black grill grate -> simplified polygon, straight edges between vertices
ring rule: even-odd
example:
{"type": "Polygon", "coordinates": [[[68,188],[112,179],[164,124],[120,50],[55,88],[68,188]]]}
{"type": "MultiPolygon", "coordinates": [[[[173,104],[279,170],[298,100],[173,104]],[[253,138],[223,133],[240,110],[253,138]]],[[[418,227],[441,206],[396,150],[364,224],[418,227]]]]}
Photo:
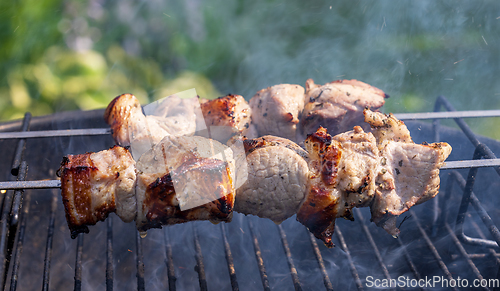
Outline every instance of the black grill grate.
{"type": "MultiPolygon", "coordinates": [[[[425,219],[417,218],[422,214],[412,209],[403,222],[412,225],[416,231],[408,238],[403,236],[388,242],[372,224],[367,224],[363,211],[357,209],[353,212],[357,222],[346,224],[338,223],[335,232],[338,247],[330,251],[317,243],[315,238],[296,223],[289,227],[278,225],[273,234],[267,233],[273,228],[263,228],[260,220],[253,218],[242,218],[245,222],[240,229],[242,233],[248,232],[242,239],[248,239],[254,262],[248,264],[250,269],[255,264],[261,288],[265,290],[278,289],[286,290],[292,286],[297,290],[309,289],[311,283],[304,274],[315,272],[320,274],[314,288],[323,285],[326,290],[343,289],[349,285],[363,291],[367,286],[363,276],[370,275],[389,280],[402,274],[398,269],[407,269],[417,281],[429,274],[428,267],[439,269],[448,280],[456,278],[456,262],[462,262],[472,279],[500,279],[500,255],[498,251],[500,243],[500,233],[495,223],[473,190],[478,172],[478,168],[471,168],[464,179],[463,172],[455,171],[444,172],[442,176],[446,183],[430,214],[431,223],[424,224],[425,219]],[[272,284],[270,274],[275,270],[268,267],[273,264],[265,256],[285,257],[288,267],[288,280],[281,275],[272,284]],[[462,190],[461,198],[455,223],[451,222],[453,215],[445,203],[459,194],[453,191],[456,186],[462,190]],[[281,245],[281,254],[270,254],[263,245],[267,238],[278,237],[281,245]],[[333,266],[336,259],[347,260],[351,278],[346,278],[333,266]],[[399,256],[404,263],[387,262],[386,257],[396,250],[400,252],[399,256]],[[488,272],[475,261],[486,261],[497,268],[495,272],[488,272]],[[466,236],[464,229],[465,224],[471,225],[477,237],[466,236]],[[360,262],[360,257],[374,263],[375,267],[367,271],[366,266],[360,262]],[[484,225],[480,226],[472,217],[477,214],[484,225]],[[297,238],[297,233],[306,237],[304,241],[297,238]],[[311,260],[315,261],[313,270],[307,270],[311,265],[311,260]],[[424,263],[420,257],[422,253],[427,255],[424,263]],[[474,211],[469,210],[469,203],[473,206],[474,211]],[[488,233],[484,233],[481,228],[486,228],[488,233]],[[292,233],[292,244],[288,239],[292,233]],[[375,269],[378,273],[370,274],[375,269]]],[[[23,278],[20,273],[23,251],[25,240],[31,234],[26,232],[26,223],[30,218],[31,192],[19,185],[17,190],[2,191],[3,201],[0,224],[0,278],[1,289],[16,290],[23,278]]],[[[194,263],[191,267],[197,272],[199,289],[208,290],[211,279],[206,264],[215,257],[203,251],[207,244],[215,240],[219,242],[224,253],[226,274],[217,274],[223,281],[221,290],[239,290],[242,276],[237,277],[239,252],[245,246],[236,246],[238,252],[234,256],[234,242],[230,238],[237,233],[224,224],[210,230],[221,233],[217,240],[213,238],[207,239],[207,231],[198,228],[199,224],[191,223],[181,227],[192,231],[187,236],[192,238],[194,263]]],[[[50,266],[59,257],[53,257],[55,223],[58,211],[62,211],[58,190],[51,190],[50,212],[44,216],[48,221],[44,251],[43,272],[40,276],[43,290],[51,290],[50,276],[56,273],[50,266]]],[[[161,237],[162,250],[155,250],[164,257],[165,274],[155,274],[168,277],[163,288],[175,291],[179,281],[181,263],[173,258],[182,243],[172,244],[176,237],[165,228],[161,237]]],[[[114,233],[113,218],[111,215],[105,225],[105,290],[112,290],[120,278],[116,274],[116,255],[113,248],[118,234],[114,233]]],[[[156,267],[146,265],[142,239],[138,231],[135,236],[136,285],[133,289],[146,290],[148,273],[156,267]]],[[[13,180],[23,181],[27,178],[28,166],[23,156],[32,148],[26,148],[26,138],[19,138],[14,152],[11,170],[13,180]]],[[[491,149],[479,140],[461,118],[456,118],[455,122],[474,147],[473,159],[496,158],[491,149]]],[[[80,234],[73,242],[76,251],[74,267],[74,290],[86,289],[82,272],[84,268],[84,234],[80,234]]],[[[57,131],[61,134],[44,132],[42,136],[72,136],[71,132],[78,136],[85,135],[85,130],[57,131]]],[[[438,97],[434,111],[443,107],[448,111],[456,111],[444,97],[438,97]]],[[[432,125],[434,141],[439,141],[442,129],[437,118],[432,125]]],[[[28,133],[32,116],[27,113],[20,128],[14,130],[28,133]]],[[[107,134],[106,130],[96,130],[92,134],[107,134]]],[[[10,131],[16,126],[6,126],[0,129],[10,131]]],[[[500,168],[495,167],[496,174],[500,175],[500,168]]]]}

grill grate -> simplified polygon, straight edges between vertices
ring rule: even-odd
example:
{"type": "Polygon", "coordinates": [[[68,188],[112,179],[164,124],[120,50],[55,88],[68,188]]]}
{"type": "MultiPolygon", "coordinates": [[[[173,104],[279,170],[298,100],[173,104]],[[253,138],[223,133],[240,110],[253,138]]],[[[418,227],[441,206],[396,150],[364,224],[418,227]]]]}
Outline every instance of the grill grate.
{"type": "MultiPolygon", "coordinates": [[[[408,212],[411,218],[407,224],[413,223],[418,230],[412,243],[418,244],[418,248],[409,249],[410,238],[399,237],[387,248],[382,244],[377,244],[379,231],[367,223],[362,211],[355,208],[354,215],[358,222],[349,224],[349,228],[342,224],[338,224],[335,231],[338,247],[331,251],[318,244],[312,233],[300,246],[309,248],[318,270],[326,290],[343,289],[339,282],[339,275],[332,271],[332,260],[323,260],[337,251],[336,258],[341,256],[347,260],[351,276],[344,285],[353,284],[359,290],[365,290],[363,276],[367,271],[361,270],[358,257],[368,252],[371,259],[375,258],[380,277],[390,280],[400,273],[392,270],[397,269],[394,262],[387,263],[384,257],[392,250],[399,249],[408,269],[418,281],[428,274],[423,264],[414,256],[414,249],[422,248],[434,258],[430,263],[436,269],[440,269],[447,279],[454,280],[454,262],[463,258],[468,271],[476,279],[486,279],[489,274],[483,274],[485,269],[478,266],[475,260],[487,260],[493,263],[498,270],[492,276],[500,280],[500,255],[497,251],[500,244],[500,233],[495,223],[473,190],[479,168],[470,168],[466,180],[461,172],[455,170],[447,172],[444,193],[435,199],[432,227],[426,227],[413,209],[408,212]],[[449,220],[452,216],[446,202],[453,198],[455,185],[463,191],[455,225],[450,225],[449,220]],[[346,240],[357,230],[361,235],[354,236],[356,240],[365,240],[362,245],[368,246],[359,252],[359,246],[346,240]],[[478,214],[489,233],[485,234],[473,218],[474,213],[478,214]],[[478,237],[471,237],[465,234],[465,224],[470,224],[478,237]],[[447,237],[447,247],[443,248],[438,240],[447,237]],[[473,206],[475,212],[469,211],[469,203],[473,206]],[[329,278],[334,278],[335,286],[329,278]]],[[[4,191],[0,225],[0,263],[0,285],[2,289],[16,290],[20,281],[20,266],[26,233],[26,223],[30,216],[31,192],[25,190],[31,188],[57,188],[60,184],[54,181],[36,181],[30,184],[23,183],[27,176],[28,166],[24,159],[27,138],[44,137],[100,135],[109,134],[109,130],[99,129],[64,130],[36,132],[29,132],[31,116],[28,112],[22,123],[20,131],[0,135],[0,139],[18,138],[11,168],[12,177],[18,182],[0,182],[0,189],[16,189],[4,191]],[[10,274],[10,284],[6,283],[10,274]]],[[[288,265],[288,277],[296,290],[307,289],[299,278],[304,272],[303,261],[294,249],[296,234],[292,238],[292,244],[289,243],[290,230],[278,224],[275,230],[282,246],[282,252],[288,265]]],[[[254,218],[245,218],[245,224],[249,231],[252,251],[261,281],[261,289],[272,290],[269,273],[272,269],[266,268],[266,256],[270,254],[262,248],[262,230],[254,218]]],[[[49,221],[45,242],[42,281],[42,290],[50,290],[50,275],[54,272],[51,267],[56,215],[60,201],[58,190],[51,190],[49,221]]],[[[207,274],[207,262],[203,250],[205,233],[200,231],[197,224],[191,223],[182,227],[192,230],[192,242],[194,246],[195,270],[198,276],[200,290],[208,290],[210,278],[207,274]]],[[[224,224],[220,224],[220,243],[225,255],[226,269],[227,283],[224,288],[237,291],[241,282],[237,280],[238,256],[233,255],[230,236],[235,234],[224,224]]],[[[113,216],[107,218],[105,234],[106,238],[105,290],[113,290],[117,278],[114,267],[114,236],[113,216]]],[[[165,227],[161,241],[169,290],[175,290],[179,279],[174,258],[175,249],[169,231],[165,227]]],[[[456,117],[455,122],[474,147],[473,159],[496,159],[493,151],[478,139],[461,117],[456,117]]],[[[146,272],[143,241],[138,231],[135,235],[136,248],[135,253],[137,290],[146,290],[146,272]]],[[[81,290],[85,283],[82,278],[84,251],[84,234],[80,234],[76,240],[76,257],[74,267],[74,290],[81,290]]],[[[442,106],[450,113],[456,111],[446,98],[439,96],[434,111],[439,112],[442,106]]],[[[438,119],[434,119],[432,125],[434,141],[439,141],[442,128],[438,119]]],[[[274,289],[288,289],[277,282],[274,289]]],[[[294,224],[294,232],[304,233],[304,227],[300,232],[294,224]]],[[[500,167],[494,167],[495,172],[500,176],[500,167]]]]}

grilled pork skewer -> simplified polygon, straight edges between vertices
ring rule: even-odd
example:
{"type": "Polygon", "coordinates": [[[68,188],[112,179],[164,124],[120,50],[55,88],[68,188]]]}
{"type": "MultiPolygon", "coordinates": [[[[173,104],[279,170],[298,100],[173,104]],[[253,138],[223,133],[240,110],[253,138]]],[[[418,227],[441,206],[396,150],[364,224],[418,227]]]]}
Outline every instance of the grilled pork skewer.
{"type": "Polygon", "coordinates": [[[135,162],[128,150],[119,146],[103,151],[78,155],[70,155],[64,158],[58,173],[61,177],[61,192],[66,212],[67,221],[73,237],[82,232],[88,232],[87,226],[105,220],[110,213],[115,212],[125,222],[136,221],[138,230],[145,231],[150,228],[157,228],[166,225],[198,220],[209,220],[213,222],[231,221],[234,202],[234,191],[235,167],[231,149],[216,141],[201,137],[171,136],[165,138],[135,162]]]}
{"type": "MultiPolygon", "coordinates": [[[[278,223],[297,213],[297,219],[328,246],[333,246],[331,240],[336,218],[352,219],[351,208],[370,206],[374,222],[395,236],[400,232],[395,225],[396,217],[414,205],[435,197],[439,188],[439,168],[451,151],[451,147],[445,143],[417,145],[412,142],[405,124],[392,117],[365,109],[366,121],[373,127],[374,133],[365,133],[360,126],[351,131],[331,137],[323,127],[306,139],[306,152],[294,143],[285,139],[270,136],[244,141],[246,155],[233,157],[229,154],[215,163],[211,162],[214,152],[202,153],[208,144],[217,142],[201,137],[167,137],[141,158],[135,167],[138,176],[135,188],[137,205],[136,222],[140,230],[193,220],[205,219],[217,221],[230,221],[232,201],[236,200],[234,207],[236,211],[271,219],[278,223]],[[189,200],[185,196],[192,192],[200,194],[200,190],[220,193],[216,197],[227,197],[223,201],[208,197],[209,202],[184,212],[180,207],[189,200]],[[232,169],[237,169],[240,159],[246,159],[248,178],[236,191],[235,197],[231,198],[234,176],[232,169]],[[193,169],[175,192],[171,185],[178,172],[193,169]],[[202,164],[211,165],[199,172],[202,164]],[[201,183],[208,176],[211,183],[201,183]],[[203,171],[216,174],[204,175],[203,171]],[[192,156],[198,159],[192,162],[192,156]],[[237,166],[231,166],[235,160],[237,166]]],[[[63,187],[63,201],[75,201],[74,197],[88,196],[85,201],[99,201],[100,193],[85,192],[79,193],[83,187],[76,182],[63,187]]],[[[76,161],[86,161],[85,155],[68,157],[74,162],[70,168],[68,162],[61,166],[62,180],[77,179],[79,165],[76,161]]],[[[70,226],[77,230],[86,224],[93,224],[98,220],[103,220],[106,216],[101,213],[92,220],[67,219],[70,226]]],[[[108,213],[113,211],[112,207],[98,206],[91,209],[105,209],[108,213]]],[[[218,152],[226,152],[227,148],[220,144],[218,152]]],[[[66,215],[80,215],[77,210],[66,215]]],[[[98,181],[86,178],[83,183],[98,181]]],[[[108,165],[99,170],[114,169],[108,165]]]]}

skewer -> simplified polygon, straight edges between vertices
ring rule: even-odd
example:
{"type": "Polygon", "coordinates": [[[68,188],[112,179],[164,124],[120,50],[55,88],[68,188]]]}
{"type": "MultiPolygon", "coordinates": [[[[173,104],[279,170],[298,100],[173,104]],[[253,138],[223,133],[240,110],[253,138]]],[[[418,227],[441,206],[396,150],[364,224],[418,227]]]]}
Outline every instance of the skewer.
{"type": "MultiPolygon", "coordinates": [[[[106,135],[111,134],[111,128],[90,128],[88,129],[77,129],[55,130],[16,132],[0,132],[0,139],[38,138],[47,137],[77,136],[82,135],[106,135]]],[[[414,120],[437,119],[468,118],[493,117],[500,117],[500,110],[476,110],[472,111],[454,111],[434,112],[412,113],[398,113],[393,115],[398,119],[403,120],[414,120]]]]}
{"type": "MultiPolygon", "coordinates": [[[[35,189],[46,189],[61,188],[61,180],[36,180],[34,181],[12,181],[0,182],[0,190],[35,189]]],[[[500,166],[500,159],[481,159],[479,160],[472,160],[452,161],[446,162],[444,166],[440,168],[440,170],[461,169],[473,168],[492,167],[496,167],[500,166]]]]}

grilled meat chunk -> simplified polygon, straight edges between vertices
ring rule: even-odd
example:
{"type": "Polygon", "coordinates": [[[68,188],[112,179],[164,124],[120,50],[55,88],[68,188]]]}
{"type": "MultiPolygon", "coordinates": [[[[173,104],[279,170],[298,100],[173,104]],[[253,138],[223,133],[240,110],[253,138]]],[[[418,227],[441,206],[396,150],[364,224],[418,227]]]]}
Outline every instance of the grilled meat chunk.
{"type": "Polygon", "coordinates": [[[117,146],[100,152],[77,155],[70,155],[64,158],[59,171],[61,178],[62,197],[66,212],[67,221],[73,237],[82,232],[88,232],[87,225],[93,225],[103,220],[114,211],[124,222],[130,222],[135,219],[138,229],[142,231],[162,225],[180,223],[195,220],[208,220],[215,222],[231,220],[234,203],[234,177],[235,167],[231,149],[215,141],[201,137],[179,137],[169,136],[143,155],[136,163],[127,149],[117,146]]]}
{"type": "Polygon", "coordinates": [[[353,131],[340,134],[332,138],[322,126],[314,133],[308,136],[305,142],[305,146],[309,154],[309,167],[310,171],[309,178],[310,185],[306,197],[297,214],[298,221],[305,225],[319,239],[323,240],[326,246],[332,247],[331,237],[334,231],[335,219],[341,217],[346,219],[353,220],[351,211],[353,207],[362,207],[369,206],[374,196],[376,176],[375,172],[378,162],[378,152],[375,139],[371,133],[365,133],[360,126],[356,126],[353,131]]]}
{"type": "Polygon", "coordinates": [[[373,110],[380,108],[385,103],[384,99],[389,97],[383,91],[360,81],[354,80],[340,80],[331,82],[324,85],[316,85],[312,79],[306,80],[305,104],[299,126],[300,133],[303,139],[308,134],[315,132],[319,126],[327,128],[329,134],[333,135],[350,130],[355,126],[363,125],[363,109],[367,107],[373,110]]]}
{"type": "Polygon", "coordinates": [[[211,138],[219,141],[223,143],[227,142],[232,135],[239,134],[251,138],[257,137],[256,129],[252,121],[252,110],[244,98],[240,95],[234,95],[231,94],[211,100],[200,99],[202,113],[211,138]]]}
{"type": "Polygon", "coordinates": [[[109,213],[114,212],[125,222],[129,222],[135,219],[136,211],[135,184],[136,176],[134,168],[135,162],[127,150],[119,146],[115,146],[111,149],[95,153],[89,153],[81,155],[70,155],[64,158],[58,173],[61,178],[62,199],[65,209],[67,221],[73,238],[80,232],[88,232],[86,225],[93,225],[100,221],[105,220],[109,213]]]}
{"type": "Polygon", "coordinates": [[[393,236],[397,236],[400,232],[396,225],[397,216],[403,213],[413,206],[435,197],[438,193],[440,180],[439,175],[439,169],[451,152],[451,146],[444,142],[428,144],[414,144],[404,122],[397,120],[394,116],[365,110],[365,121],[371,125],[380,151],[380,162],[377,170],[379,174],[376,181],[377,188],[375,192],[375,197],[371,207],[372,219],[377,225],[382,227],[393,236]]]}
{"type": "Polygon", "coordinates": [[[297,127],[304,105],[304,89],[301,85],[281,84],[260,90],[249,102],[253,114],[254,120],[259,136],[270,135],[278,136],[289,139],[293,141],[297,141],[296,134],[297,127]]]}
{"type": "Polygon", "coordinates": [[[331,240],[335,225],[335,219],[343,215],[345,206],[342,202],[343,198],[341,192],[336,188],[337,182],[338,168],[342,155],[342,151],[340,142],[333,140],[324,128],[320,127],[316,132],[308,136],[305,142],[305,147],[309,154],[309,177],[307,192],[306,196],[297,213],[297,220],[307,227],[317,238],[322,240],[327,247],[333,247],[331,240]]]}
{"type": "MultiPolygon", "coordinates": [[[[304,150],[294,143],[286,139],[272,136],[265,136],[257,139],[249,140],[244,141],[246,155],[247,171],[248,177],[245,183],[237,189],[237,194],[235,204],[235,211],[245,214],[252,214],[264,218],[268,218],[279,224],[289,217],[295,214],[301,202],[303,201],[308,182],[308,177],[307,154],[304,150]]],[[[245,157],[240,156],[238,160],[245,157]]]]}
{"type": "Polygon", "coordinates": [[[106,109],[104,117],[106,122],[110,125],[113,137],[116,143],[122,146],[131,146],[133,157],[137,159],[145,152],[158,143],[166,136],[175,135],[192,135],[196,132],[197,125],[196,106],[198,106],[198,98],[182,99],[173,95],[149,105],[148,115],[145,115],[139,102],[135,96],[131,94],[124,94],[117,97],[110,103],[106,109]]]}
{"type": "Polygon", "coordinates": [[[137,186],[136,190],[137,204],[137,228],[142,231],[152,228],[157,228],[167,224],[173,224],[196,220],[209,220],[213,222],[231,221],[234,202],[234,179],[235,167],[231,149],[214,140],[196,136],[191,137],[183,136],[176,137],[170,136],[165,138],[142,156],[137,163],[137,186]]]}

